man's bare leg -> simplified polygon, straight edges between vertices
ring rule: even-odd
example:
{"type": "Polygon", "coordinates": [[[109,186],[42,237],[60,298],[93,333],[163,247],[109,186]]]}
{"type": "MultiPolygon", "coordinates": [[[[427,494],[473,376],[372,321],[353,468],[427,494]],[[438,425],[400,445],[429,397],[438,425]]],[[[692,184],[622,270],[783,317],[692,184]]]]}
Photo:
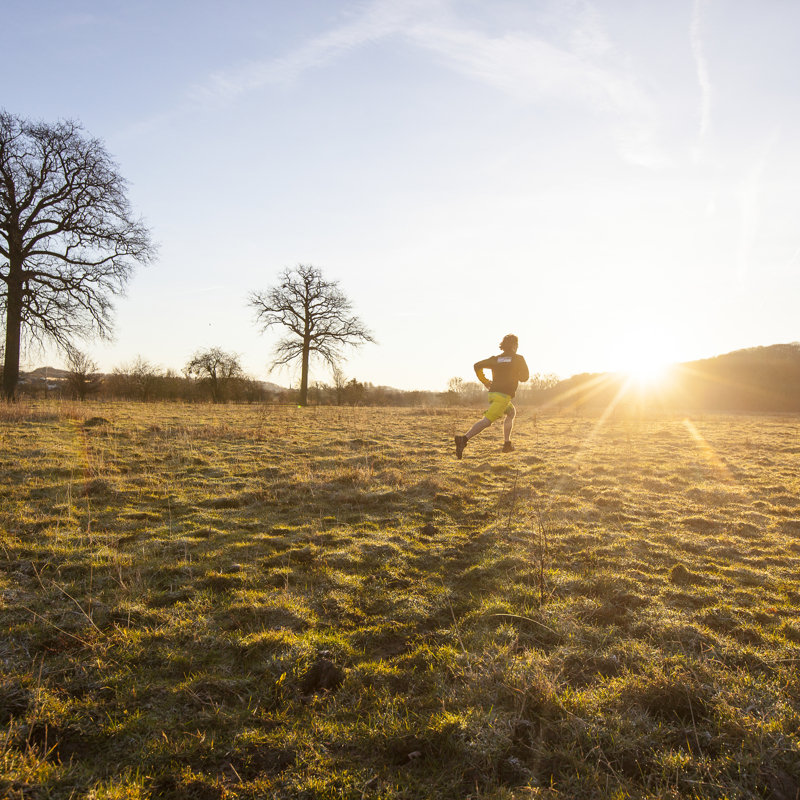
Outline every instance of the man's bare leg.
{"type": "Polygon", "coordinates": [[[485,417],[482,418],[482,419],[475,423],[466,435],[466,439],[468,440],[479,433],[484,430],[492,424],[492,421],[485,417]]]}
{"type": "Polygon", "coordinates": [[[505,442],[510,442],[514,423],[514,418],[516,414],[515,410],[512,406],[507,413],[504,420],[504,426],[503,424],[505,442]]]}
{"type": "Polygon", "coordinates": [[[469,439],[491,425],[492,423],[488,418],[484,417],[473,425],[465,436],[457,435],[455,436],[456,456],[460,460],[469,439]]]}

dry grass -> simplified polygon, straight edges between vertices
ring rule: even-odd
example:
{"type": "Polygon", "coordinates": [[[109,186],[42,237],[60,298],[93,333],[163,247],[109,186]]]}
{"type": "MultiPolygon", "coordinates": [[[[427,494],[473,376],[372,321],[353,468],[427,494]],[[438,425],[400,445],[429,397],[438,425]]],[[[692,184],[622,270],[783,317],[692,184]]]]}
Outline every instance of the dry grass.
{"type": "Polygon", "coordinates": [[[456,462],[451,437],[469,427],[477,411],[37,404],[0,407],[2,502],[0,738],[0,792],[12,798],[306,798],[749,797],[796,798],[800,771],[800,419],[791,416],[605,419],[519,414],[515,454],[502,455],[499,430],[490,429],[456,462]]]}

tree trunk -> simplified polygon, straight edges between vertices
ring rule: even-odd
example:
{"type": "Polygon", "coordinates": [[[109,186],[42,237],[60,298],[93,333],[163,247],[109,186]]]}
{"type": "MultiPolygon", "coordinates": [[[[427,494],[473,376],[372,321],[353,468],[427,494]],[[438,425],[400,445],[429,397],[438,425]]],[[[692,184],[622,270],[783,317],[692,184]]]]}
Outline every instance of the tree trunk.
{"type": "Polygon", "coordinates": [[[21,329],[23,288],[21,278],[12,275],[15,270],[11,267],[7,284],[6,331],[5,352],[5,359],[2,383],[2,394],[6,401],[14,401],[19,375],[21,338],[21,329]]]}
{"type": "Polygon", "coordinates": [[[301,379],[299,405],[304,407],[307,406],[308,383],[309,369],[309,362],[310,350],[308,342],[304,342],[302,354],[301,379]]]}

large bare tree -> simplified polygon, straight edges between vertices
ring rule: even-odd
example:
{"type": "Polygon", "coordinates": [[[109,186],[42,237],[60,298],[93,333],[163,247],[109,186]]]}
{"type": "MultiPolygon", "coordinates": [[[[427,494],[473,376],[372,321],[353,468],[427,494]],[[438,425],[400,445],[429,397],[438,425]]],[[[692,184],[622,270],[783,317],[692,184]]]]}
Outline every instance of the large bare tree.
{"type": "Polygon", "coordinates": [[[252,292],[247,300],[256,313],[256,323],[263,332],[276,325],[284,327],[288,333],[275,345],[272,369],[301,360],[300,405],[307,406],[309,369],[310,362],[315,356],[334,368],[344,360],[343,351],[346,347],[357,347],[365,343],[376,343],[371,332],[358,317],[352,314],[352,304],[339,287],[338,281],[328,281],[323,276],[321,270],[311,265],[300,264],[295,267],[285,269],[279,276],[279,284],[264,292],[252,292]]]}
{"type": "Polygon", "coordinates": [[[148,263],[156,253],[145,223],[134,217],[126,194],[127,184],[101,140],[87,137],[80,123],[68,120],[50,124],[14,116],[0,109],[0,304],[5,330],[5,363],[1,391],[6,400],[14,397],[19,375],[21,346],[27,341],[49,341],[67,351],[75,338],[107,337],[111,334],[113,296],[121,294],[136,265],[148,263]]]}

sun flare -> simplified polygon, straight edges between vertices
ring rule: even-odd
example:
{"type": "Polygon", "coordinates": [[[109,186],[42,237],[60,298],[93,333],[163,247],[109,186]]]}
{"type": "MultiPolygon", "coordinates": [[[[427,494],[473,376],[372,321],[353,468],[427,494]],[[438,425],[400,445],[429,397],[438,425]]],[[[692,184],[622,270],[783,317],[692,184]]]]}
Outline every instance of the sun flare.
{"type": "Polygon", "coordinates": [[[626,342],[619,355],[618,362],[620,371],[627,374],[632,384],[643,389],[655,388],[663,384],[667,379],[675,361],[667,352],[667,348],[646,337],[634,338],[630,341],[626,342]]]}
{"type": "Polygon", "coordinates": [[[632,364],[626,371],[635,384],[644,388],[649,388],[662,384],[666,379],[672,365],[669,361],[652,359],[632,364]]]}

